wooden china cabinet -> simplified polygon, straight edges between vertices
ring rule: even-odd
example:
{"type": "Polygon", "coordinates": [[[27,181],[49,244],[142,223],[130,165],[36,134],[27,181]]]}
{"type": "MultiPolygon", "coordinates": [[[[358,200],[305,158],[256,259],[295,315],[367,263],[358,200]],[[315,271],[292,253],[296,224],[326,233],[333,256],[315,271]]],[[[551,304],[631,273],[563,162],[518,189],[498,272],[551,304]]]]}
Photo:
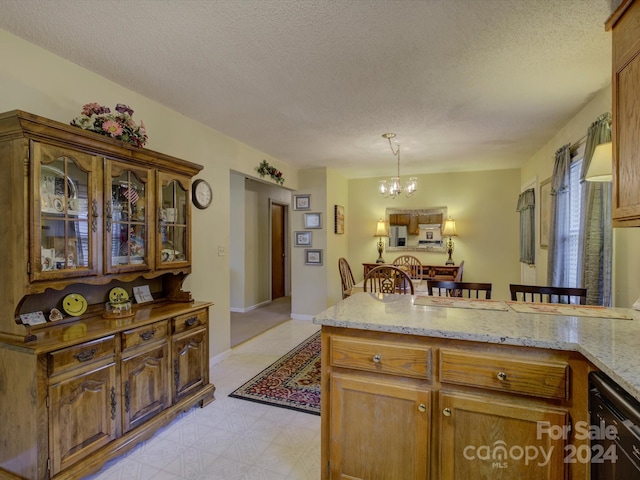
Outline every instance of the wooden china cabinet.
{"type": "Polygon", "coordinates": [[[199,403],[202,407],[213,400],[214,386],[209,383],[209,302],[195,301],[181,287],[191,268],[191,180],[203,166],[149,150],[133,147],[113,139],[21,111],[0,114],[0,197],[5,208],[0,237],[0,263],[3,279],[0,291],[0,477],[35,479],[79,478],[100,468],[108,460],[127,451],[181,413],[199,403]],[[135,286],[149,286],[151,301],[134,305],[130,315],[115,317],[104,310],[114,287],[121,287],[132,299],[135,286]],[[65,312],[69,313],[61,319],[28,325],[22,315],[41,311],[46,320],[55,309],[65,312]],[[69,298],[80,303],[77,311],[66,303],[69,298]]]}

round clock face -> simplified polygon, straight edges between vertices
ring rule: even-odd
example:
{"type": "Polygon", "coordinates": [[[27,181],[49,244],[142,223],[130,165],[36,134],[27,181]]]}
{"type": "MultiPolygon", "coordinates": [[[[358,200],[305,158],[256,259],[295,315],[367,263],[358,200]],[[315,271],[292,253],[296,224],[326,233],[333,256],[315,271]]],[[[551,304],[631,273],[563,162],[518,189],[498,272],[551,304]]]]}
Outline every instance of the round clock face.
{"type": "Polygon", "coordinates": [[[203,209],[207,208],[211,204],[212,198],[212,190],[209,184],[205,180],[199,179],[193,183],[193,201],[194,205],[198,208],[203,209]]]}

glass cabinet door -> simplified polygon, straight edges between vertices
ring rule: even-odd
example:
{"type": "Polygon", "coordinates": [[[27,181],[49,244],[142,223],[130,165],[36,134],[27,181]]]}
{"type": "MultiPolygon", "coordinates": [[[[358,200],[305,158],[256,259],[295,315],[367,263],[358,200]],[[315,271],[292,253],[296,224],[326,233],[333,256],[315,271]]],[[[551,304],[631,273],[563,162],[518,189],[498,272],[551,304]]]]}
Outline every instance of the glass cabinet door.
{"type": "Polygon", "coordinates": [[[160,188],[159,189],[158,230],[159,236],[156,266],[167,268],[177,267],[189,264],[190,260],[189,243],[190,230],[189,191],[190,179],[186,177],[178,177],[163,173],[158,174],[160,188]]]}
{"type": "Polygon", "coordinates": [[[139,270],[146,270],[150,269],[149,254],[149,232],[148,213],[150,209],[149,181],[151,175],[148,169],[134,167],[115,161],[108,161],[106,166],[105,183],[105,199],[106,271],[110,273],[139,270]]]}
{"type": "Polygon", "coordinates": [[[96,239],[98,211],[98,205],[95,193],[95,172],[97,164],[97,158],[90,155],[33,141],[32,146],[34,176],[33,174],[34,220],[32,235],[34,244],[31,254],[31,276],[33,280],[62,278],[96,274],[96,239]]]}

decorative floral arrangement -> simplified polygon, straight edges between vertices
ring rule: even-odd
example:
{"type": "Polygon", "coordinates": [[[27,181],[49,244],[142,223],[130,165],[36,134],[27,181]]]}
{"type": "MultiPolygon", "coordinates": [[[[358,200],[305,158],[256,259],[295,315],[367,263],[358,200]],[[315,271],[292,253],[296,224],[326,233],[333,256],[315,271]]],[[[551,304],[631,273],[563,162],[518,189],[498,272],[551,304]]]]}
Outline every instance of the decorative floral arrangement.
{"type": "Polygon", "coordinates": [[[144,123],[141,121],[139,126],[133,121],[132,116],[134,112],[131,108],[123,104],[117,104],[115,108],[117,113],[112,113],[108,107],[101,106],[97,103],[90,103],[83,106],[81,115],[73,119],[70,123],[73,126],[88,130],[120,140],[138,147],[144,146],[148,139],[144,123]]]}
{"type": "Polygon", "coordinates": [[[284,184],[285,180],[282,175],[282,172],[271,166],[264,159],[257,168],[257,170],[261,177],[268,175],[275,181],[280,185],[284,184]]]}

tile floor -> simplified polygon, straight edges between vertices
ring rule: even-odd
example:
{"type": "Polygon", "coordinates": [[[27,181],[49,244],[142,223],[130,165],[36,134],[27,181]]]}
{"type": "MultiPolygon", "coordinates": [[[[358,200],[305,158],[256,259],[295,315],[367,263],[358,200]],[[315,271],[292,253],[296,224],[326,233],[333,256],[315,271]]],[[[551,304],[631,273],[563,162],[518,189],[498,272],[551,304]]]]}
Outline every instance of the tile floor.
{"type": "Polygon", "coordinates": [[[309,414],[228,397],[230,393],[315,332],[320,328],[308,321],[289,320],[234,348],[230,357],[211,368],[211,380],[216,386],[215,401],[203,409],[196,407],[187,412],[163,429],[159,430],[153,438],[143,443],[127,454],[111,461],[99,472],[84,480],[254,480],[316,480],[320,478],[320,417],[309,414]]]}

